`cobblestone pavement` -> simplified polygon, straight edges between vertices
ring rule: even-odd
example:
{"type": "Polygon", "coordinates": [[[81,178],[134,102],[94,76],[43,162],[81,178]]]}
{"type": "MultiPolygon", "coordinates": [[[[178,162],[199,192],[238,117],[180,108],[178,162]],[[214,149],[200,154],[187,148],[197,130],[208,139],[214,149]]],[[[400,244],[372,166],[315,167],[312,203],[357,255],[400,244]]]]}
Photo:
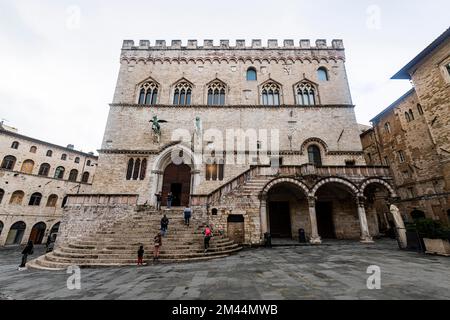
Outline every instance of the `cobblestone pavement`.
{"type": "MultiPolygon", "coordinates": [[[[416,253],[399,251],[395,241],[383,240],[373,245],[364,245],[357,242],[336,241],[319,247],[279,247],[270,249],[262,248],[245,250],[234,256],[206,262],[166,265],[162,264],[143,267],[131,267],[81,270],[81,290],[68,290],[66,285],[69,274],[63,271],[55,272],[32,270],[18,271],[17,266],[20,259],[20,248],[0,248],[0,299],[147,299],[154,300],[165,299],[248,300],[285,299],[293,300],[304,299],[450,299],[450,258],[424,255],[416,253]],[[371,264],[381,267],[381,290],[368,290],[366,284],[368,276],[367,269],[371,264]]],[[[38,247],[35,251],[35,255],[44,250],[38,247]]]]}

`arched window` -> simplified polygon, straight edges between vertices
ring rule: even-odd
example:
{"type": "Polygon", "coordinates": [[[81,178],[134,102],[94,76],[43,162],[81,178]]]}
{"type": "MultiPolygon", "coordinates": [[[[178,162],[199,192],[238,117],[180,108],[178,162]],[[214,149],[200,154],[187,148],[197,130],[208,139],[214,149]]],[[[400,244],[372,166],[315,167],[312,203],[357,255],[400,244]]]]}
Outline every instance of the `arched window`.
{"type": "Polygon", "coordinates": [[[23,191],[15,191],[11,196],[9,204],[14,205],[21,205],[25,194],[24,193],[23,191]]]}
{"type": "Polygon", "coordinates": [[[157,103],[158,91],[158,86],[155,82],[150,81],[141,85],[139,93],[139,101],[138,103],[142,105],[154,105],[157,103]]]}
{"type": "Polygon", "coordinates": [[[87,166],[91,166],[91,160],[87,160],[86,165],[87,166]]]}
{"type": "Polygon", "coordinates": [[[84,183],[88,183],[90,174],[88,173],[90,172],[84,172],[82,178],[82,182],[84,183]]]}
{"type": "Polygon", "coordinates": [[[316,166],[322,166],[322,162],[320,149],[319,147],[315,145],[312,145],[308,147],[308,154],[309,162],[310,164],[314,164],[316,166]]]}
{"type": "Polygon", "coordinates": [[[69,178],[68,180],[72,182],[76,182],[78,177],[78,170],[74,169],[70,171],[69,178]]]}
{"type": "Polygon", "coordinates": [[[143,159],[141,163],[140,174],[140,180],[144,180],[146,175],[147,165],[147,160],[145,159],[143,159]]]}
{"type": "Polygon", "coordinates": [[[419,104],[417,104],[417,108],[419,115],[423,115],[424,113],[422,106],[419,104]]]}
{"type": "Polygon", "coordinates": [[[14,141],[11,146],[12,149],[18,149],[19,147],[19,142],[15,141],[14,141]]]}
{"type": "Polygon", "coordinates": [[[45,163],[41,165],[39,171],[38,175],[41,176],[45,176],[46,178],[49,174],[50,168],[50,164],[46,163],[45,163]]]}
{"type": "Polygon", "coordinates": [[[140,159],[136,159],[133,173],[133,180],[138,180],[140,172],[141,162],[141,160],[140,159]]]}
{"type": "Polygon", "coordinates": [[[30,149],[30,153],[34,153],[34,155],[37,151],[37,147],[36,146],[32,146],[30,149]]]}
{"type": "Polygon", "coordinates": [[[56,207],[58,199],[58,196],[53,194],[54,195],[50,195],[47,201],[47,203],[46,207],[56,207]]]}
{"type": "Polygon", "coordinates": [[[386,124],[385,122],[384,128],[386,133],[391,133],[391,127],[389,122],[387,122],[386,124]]]}
{"type": "Polygon", "coordinates": [[[303,83],[299,83],[296,87],[297,104],[300,105],[315,105],[316,103],[316,91],[314,87],[311,83],[305,82],[301,82],[303,83]]]}
{"type": "Polygon", "coordinates": [[[206,165],[206,181],[223,181],[224,179],[224,164],[223,160],[213,160],[215,161],[210,161],[210,163],[206,165]]]}
{"type": "Polygon", "coordinates": [[[207,104],[210,105],[221,105],[221,106],[225,105],[225,103],[226,85],[220,81],[216,80],[217,81],[214,81],[208,85],[208,97],[207,104]]]}
{"type": "Polygon", "coordinates": [[[265,84],[264,84],[262,88],[262,104],[266,106],[279,106],[280,104],[280,93],[281,89],[279,85],[273,82],[269,82],[265,84]]]}
{"type": "Polygon", "coordinates": [[[329,78],[327,69],[324,67],[320,67],[317,72],[319,81],[329,81],[329,78]]]}
{"type": "Polygon", "coordinates": [[[21,172],[27,174],[32,174],[34,167],[34,161],[29,159],[24,161],[21,168],[21,172]]]}
{"type": "Polygon", "coordinates": [[[6,192],[2,189],[0,189],[0,205],[2,201],[5,193],[6,192]]]}
{"type": "Polygon", "coordinates": [[[192,92],[192,88],[191,84],[186,81],[180,81],[175,87],[173,104],[176,105],[191,105],[192,92]]]}
{"type": "Polygon", "coordinates": [[[35,193],[30,197],[29,206],[39,206],[42,198],[42,194],[39,193],[35,193]]]}
{"type": "Polygon", "coordinates": [[[78,157],[75,158],[75,163],[78,163],[76,164],[80,163],[80,158],[78,157]]]}
{"type": "Polygon", "coordinates": [[[68,200],[68,196],[65,196],[63,199],[61,206],[61,208],[64,208],[66,205],[68,200]]]}
{"type": "Polygon", "coordinates": [[[4,225],[2,221],[0,221],[0,236],[2,233],[2,231],[4,227],[4,225]]]}
{"type": "Polygon", "coordinates": [[[62,179],[64,178],[65,168],[61,166],[56,168],[54,177],[57,179],[62,179]]]}
{"type": "Polygon", "coordinates": [[[5,156],[2,162],[1,168],[4,169],[9,170],[13,170],[16,162],[16,158],[13,156],[5,156]]]}
{"type": "Polygon", "coordinates": [[[26,224],[23,221],[19,221],[19,222],[14,223],[11,227],[7,237],[6,243],[4,244],[9,245],[17,245],[21,244],[26,228],[26,224]]]}
{"type": "Polygon", "coordinates": [[[61,159],[61,160],[66,161],[67,159],[67,154],[62,154],[61,159]]]}
{"type": "Polygon", "coordinates": [[[411,122],[411,118],[409,113],[407,112],[405,112],[405,118],[408,123],[411,122]]]}
{"type": "Polygon", "coordinates": [[[250,67],[249,69],[248,67],[247,74],[247,81],[257,81],[257,72],[255,68],[254,67],[250,67]]]}
{"type": "Polygon", "coordinates": [[[53,151],[52,150],[48,150],[46,154],[47,157],[52,157],[53,153],[53,151]]]}
{"type": "Polygon", "coordinates": [[[127,180],[131,180],[133,173],[134,164],[134,160],[135,159],[131,158],[128,163],[127,169],[127,173],[126,178],[127,180]]]}
{"type": "Polygon", "coordinates": [[[415,120],[414,114],[412,110],[413,109],[409,109],[409,113],[411,121],[415,120]]]}

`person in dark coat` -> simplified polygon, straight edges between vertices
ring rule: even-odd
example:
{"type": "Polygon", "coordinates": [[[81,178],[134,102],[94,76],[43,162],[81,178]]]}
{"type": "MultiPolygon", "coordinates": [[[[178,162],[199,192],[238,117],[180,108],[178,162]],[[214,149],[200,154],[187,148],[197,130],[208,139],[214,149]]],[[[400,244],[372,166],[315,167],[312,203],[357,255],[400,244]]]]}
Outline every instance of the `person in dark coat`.
{"type": "Polygon", "coordinates": [[[141,245],[138,251],[138,266],[141,265],[142,267],[143,263],[144,251],[144,247],[142,246],[141,245]]]}
{"type": "Polygon", "coordinates": [[[161,209],[162,195],[161,193],[157,193],[156,195],[155,193],[156,199],[156,207],[157,211],[160,211],[161,209]]]}
{"type": "Polygon", "coordinates": [[[19,268],[25,268],[26,266],[28,255],[32,255],[33,254],[34,246],[32,240],[28,241],[27,245],[22,252],[22,257],[21,266],[20,264],[19,268]]]}
{"type": "Polygon", "coordinates": [[[190,223],[190,220],[192,216],[192,212],[191,208],[187,206],[184,210],[184,217],[185,225],[189,227],[190,223]]]}
{"type": "Polygon", "coordinates": [[[164,216],[161,220],[161,232],[162,236],[165,236],[166,235],[169,223],[169,220],[165,214],[164,216]]]}
{"type": "Polygon", "coordinates": [[[174,197],[172,193],[173,192],[169,192],[167,196],[167,209],[171,209],[172,205],[172,200],[173,202],[174,197]]]}

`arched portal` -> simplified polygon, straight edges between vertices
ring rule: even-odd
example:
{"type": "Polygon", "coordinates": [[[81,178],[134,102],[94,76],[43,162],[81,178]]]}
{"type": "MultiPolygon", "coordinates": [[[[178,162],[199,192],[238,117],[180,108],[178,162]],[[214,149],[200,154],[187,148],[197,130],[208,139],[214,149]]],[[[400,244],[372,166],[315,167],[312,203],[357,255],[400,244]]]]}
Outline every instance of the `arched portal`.
{"type": "Polygon", "coordinates": [[[308,191],[307,187],[297,180],[291,179],[279,179],[271,182],[263,191],[263,195],[265,203],[267,215],[267,230],[273,238],[282,238],[293,239],[297,237],[299,233],[295,230],[301,229],[310,230],[310,226],[307,195],[308,191]]]}
{"type": "Polygon", "coordinates": [[[415,210],[411,212],[411,216],[414,221],[419,221],[417,220],[425,219],[426,217],[425,213],[423,211],[419,210],[415,209],[417,210],[415,210]]]}
{"type": "Polygon", "coordinates": [[[42,244],[42,241],[44,237],[47,226],[46,225],[44,222],[40,222],[40,223],[35,224],[32,229],[31,232],[29,239],[29,240],[33,242],[33,244],[42,244]]]}
{"type": "Polygon", "coordinates": [[[318,188],[315,188],[316,206],[316,213],[317,225],[319,236],[323,239],[356,239],[360,238],[361,232],[359,221],[357,204],[355,199],[357,188],[347,181],[335,179],[320,184],[318,188]]]}
{"type": "Polygon", "coordinates": [[[176,207],[179,206],[188,206],[189,204],[191,188],[191,167],[185,164],[178,165],[171,163],[166,167],[164,171],[162,193],[164,202],[167,201],[167,195],[172,191],[173,199],[172,206],[176,207]]]}
{"type": "Polygon", "coordinates": [[[26,227],[26,224],[22,221],[20,221],[15,223],[11,226],[5,245],[16,245],[21,244],[25,231],[26,227]]]}

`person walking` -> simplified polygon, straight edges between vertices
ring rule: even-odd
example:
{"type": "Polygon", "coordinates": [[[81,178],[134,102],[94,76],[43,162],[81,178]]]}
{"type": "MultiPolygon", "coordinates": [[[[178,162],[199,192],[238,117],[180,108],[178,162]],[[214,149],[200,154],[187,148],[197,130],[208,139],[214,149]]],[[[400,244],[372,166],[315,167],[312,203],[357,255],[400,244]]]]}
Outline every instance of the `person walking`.
{"type": "Polygon", "coordinates": [[[167,198],[167,209],[171,209],[172,205],[172,202],[174,197],[172,193],[173,192],[169,192],[167,198]]]}
{"type": "Polygon", "coordinates": [[[153,260],[155,261],[159,261],[160,249],[162,245],[162,237],[160,231],[154,238],[154,256],[153,260]]]}
{"type": "Polygon", "coordinates": [[[189,227],[190,224],[190,220],[192,216],[192,209],[188,206],[186,206],[184,210],[184,217],[185,225],[189,227]]]}
{"type": "Polygon", "coordinates": [[[34,246],[32,241],[30,240],[22,252],[22,259],[20,267],[19,265],[19,270],[27,269],[26,268],[27,259],[28,255],[32,255],[34,250],[34,246]]]}
{"type": "Polygon", "coordinates": [[[157,211],[160,211],[161,210],[162,196],[161,192],[160,192],[156,194],[155,193],[156,199],[156,207],[157,211]]]}
{"type": "Polygon", "coordinates": [[[138,260],[137,264],[141,266],[143,266],[144,249],[144,246],[140,246],[139,250],[138,251],[138,260]]]}
{"type": "Polygon", "coordinates": [[[164,216],[161,220],[161,231],[163,238],[167,233],[169,223],[169,220],[165,214],[164,216]]]}
{"type": "Polygon", "coordinates": [[[209,248],[210,244],[210,239],[211,239],[213,235],[210,227],[207,225],[203,233],[204,235],[204,244],[205,254],[206,254],[209,248]]]}

